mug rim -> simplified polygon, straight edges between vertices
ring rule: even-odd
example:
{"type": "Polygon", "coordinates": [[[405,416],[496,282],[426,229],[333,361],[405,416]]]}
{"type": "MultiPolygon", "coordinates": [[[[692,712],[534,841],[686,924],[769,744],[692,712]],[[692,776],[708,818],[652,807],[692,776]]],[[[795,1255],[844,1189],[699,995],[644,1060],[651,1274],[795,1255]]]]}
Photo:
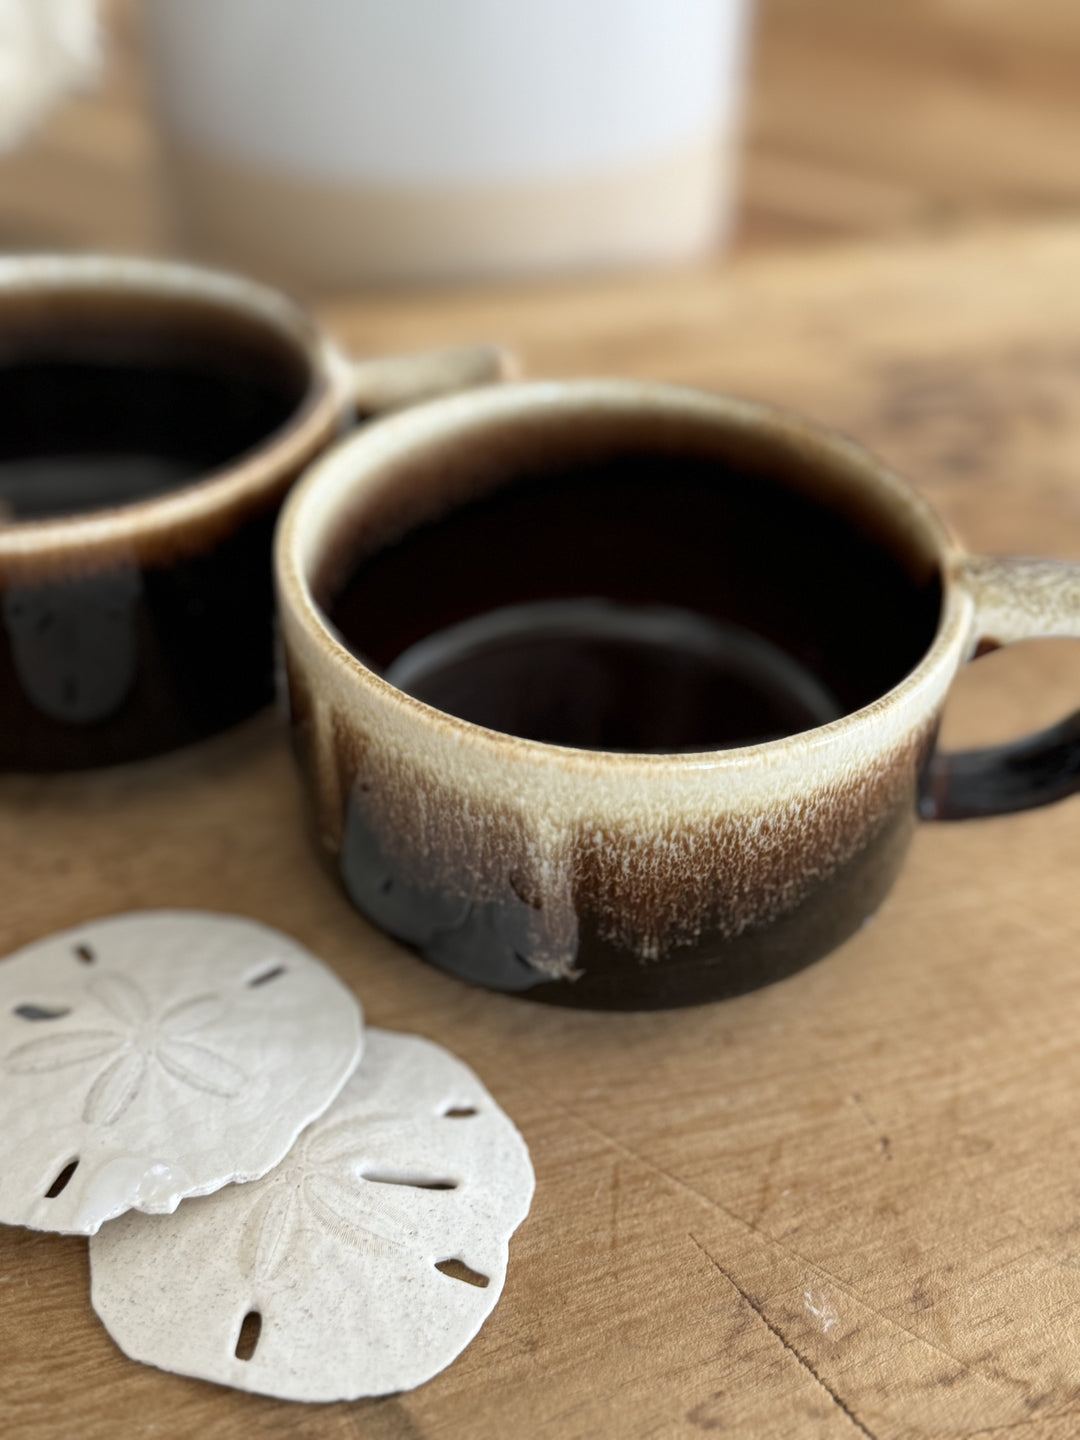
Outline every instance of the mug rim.
{"type": "Polygon", "coordinates": [[[928,501],[894,470],[858,443],[783,408],[717,392],[660,382],[613,378],[525,381],[432,401],[384,420],[339,442],[310,466],[286,498],[274,540],[274,572],[280,620],[296,622],[350,684],[365,686],[404,719],[432,726],[493,754],[575,769],[605,767],[679,771],[742,768],[757,761],[776,762],[794,750],[823,749],[935,688],[941,667],[961,652],[974,622],[974,600],[957,579],[967,554],[928,501]],[[611,751],[564,746],[497,731],[439,709],[391,684],[349,649],[314,596],[310,572],[320,556],[303,554],[306,528],[316,522],[315,508],[326,492],[337,492],[324,506],[324,519],[338,514],[374,477],[418,450],[475,431],[478,437],[486,420],[594,410],[639,412],[646,407],[658,414],[695,413],[737,426],[764,428],[814,450],[820,463],[831,461],[892,496],[906,508],[931,543],[939,570],[943,596],[934,635],[917,663],[890,688],[869,703],[824,724],[751,745],[706,751],[663,753],[611,751]]]}
{"type": "Polygon", "coordinates": [[[288,418],[247,452],[157,496],[56,517],[16,519],[0,524],[0,562],[35,569],[59,560],[66,575],[101,568],[117,550],[149,542],[167,546],[171,554],[186,549],[178,535],[210,526],[221,512],[251,504],[272,491],[283,473],[301,467],[330,436],[337,422],[340,397],[335,381],[345,359],[311,315],[281,291],[227,270],[179,261],[126,255],[35,253],[0,256],[0,308],[8,295],[77,293],[191,299],[252,320],[277,333],[302,359],[309,373],[304,393],[288,418]]]}

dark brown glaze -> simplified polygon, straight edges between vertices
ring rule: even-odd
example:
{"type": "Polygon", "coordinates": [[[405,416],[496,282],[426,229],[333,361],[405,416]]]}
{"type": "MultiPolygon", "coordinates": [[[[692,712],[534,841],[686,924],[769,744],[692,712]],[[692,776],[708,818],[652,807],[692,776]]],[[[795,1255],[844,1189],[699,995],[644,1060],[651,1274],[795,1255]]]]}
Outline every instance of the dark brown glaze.
{"type": "Polygon", "coordinates": [[[322,732],[305,682],[290,670],[294,741],[322,851],[361,913],[432,962],[468,981],[564,1006],[635,1009],[703,1003],[772,982],[816,960],[856,931],[878,907],[899,869],[917,818],[917,795],[933,744],[935,725],[925,727],[885,760],[869,756],[836,783],[798,802],[742,812],[724,809],[724,778],[715,777],[716,811],[700,819],[700,803],[684,810],[659,805],[647,832],[602,815],[578,824],[553,856],[538,842],[536,801],[462,795],[436,771],[395,760],[363,734],[354,717],[323,711],[322,732]]]}
{"type": "Polygon", "coordinates": [[[8,587],[0,593],[0,768],[17,771],[75,769],[125,762],[193,742],[237,722],[271,702],[274,693],[273,612],[270,549],[279,500],[261,515],[249,517],[204,554],[153,567],[131,566],[84,577],[8,587]]]}
{"type": "Polygon", "coordinates": [[[1058,802],[1080,791],[1080,711],[1039,733],[1008,744],[978,750],[935,754],[924,778],[920,802],[921,816],[929,820],[964,820],[1011,813],[1058,802]]]}
{"type": "Polygon", "coordinates": [[[646,962],[633,961],[616,945],[604,938],[604,927],[586,914],[582,916],[577,981],[545,984],[532,991],[530,997],[550,1004],[610,1010],[664,1009],[729,998],[788,977],[830,953],[864,926],[882,903],[900,871],[916,822],[915,806],[907,799],[896,803],[859,848],[777,917],[751,925],[734,936],[718,930],[646,962]]]}
{"type": "MultiPolygon", "coordinates": [[[[885,544],[865,505],[830,508],[806,496],[787,474],[750,473],[724,460],[658,452],[640,443],[576,467],[515,476],[364,558],[329,607],[333,622],[357,653],[391,677],[411,645],[513,621],[500,645],[402,685],[408,692],[461,718],[525,738],[610,751],[722,750],[810,728],[872,703],[913,668],[931,644],[940,609],[939,577],[893,533],[885,544]],[[766,695],[762,663],[755,684],[733,672],[724,636],[773,657],[824,698],[828,713],[801,718],[796,695],[766,695]],[[693,665],[686,634],[715,634],[720,661],[693,665]],[[527,617],[566,616],[570,625],[537,639],[527,617]],[[634,625],[663,630],[663,646],[634,643],[634,625]],[[618,644],[598,634],[601,620],[612,625],[618,644]]],[[[784,810],[725,814],[723,780],[717,780],[715,815],[668,814],[660,804],[647,831],[620,828],[608,815],[581,826],[547,873],[536,874],[536,822],[491,798],[481,824],[466,800],[421,767],[393,774],[372,751],[358,751],[350,728],[339,715],[333,725],[336,786],[345,815],[340,864],[344,884],[359,909],[437,964],[471,980],[568,1004],[629,1007],[689,1003],[766,983],[816,958],[861,925],[891,884],[914,820],[917,760],[908,748],[879,769],[870,760],[794,818],[784,810]]]]}
{"type": "Polygon", "coordinates": [[[586,826],[579,830],[558,876],[536,874],[527,816],[506,811],[489,830],[487,844],[469,843],[470,815],[434,786],[411,807],[412,833],[394,833],[401,809],[387,816],[376,767],[362,767],[350,791],[337,865],[346,892],[368,918],[438,966],[470,982],[559,1005],[609,1009],[664,1008],[723,998],[778,980],[815,961],[853,934],[878,907],[897,875],[916,822],[917,775],[928,746],[924,744],[878,776],[859,775],[845,792],[822,797],[795,820],[782,812],[743,818],[718,814],[709,823],[662,826],[647,836],[607,829],[599,846],[586,826]]]}
{"type": "Polygon", "coordinates": [[[271,539],[280,504],[300,469],[333,433],[337,411],[310,351],[265,320],[186,292],[136,293],[92,285],[85,289],[0,295],[0,663],[0,769],[40,771],[119,763],[186,744],[241,720],[273,699],[271,539]]]}
{"type": "MultiPolygon", "coordinates": [[[[816,724],[862,707],[880,696],[912,669],[930,645],[940,610],[939,575],[895,536],[881,544],[865,512],[827,508],[782,477],[746,472],[722,458],[673,457],[643,445],[552,474],[525,473],[366,556],[327,603],[329,616],[356,654],[381,670],[416,642],[463,621],[513,606],[597,598],[618,605],[625,616],[668,607],[770,648],[836,704],[816,724]]],[[[712,685],[717,701],[707,703],[714,668],[696,687],[716,733],[708,733],[706,716],[687,715],[687,737],[667,733],[662,713],[650,725],[612,717],[607,736],[574,732],[572,719],[555,734],[517,728],[515,734],[588,748],[640,750],[718,749],[767,737],[748,716],[749,734],[732,730],[734,686],[712,685]]],[[[649,703],[650,689],[641,656],[623,655],[616,678],[623,706],[649,703]]],[[[502,707],[479,698],[468,711],[443,706],[469,720],[492,725],[491,714],[526,711],[508,694],[502,707]]],[[[566,666],[567,684],[581,692],[588,680],[588,654],[566,666]]],[[[539,656],[522,672],[520,682],[533,688],[539,656]]],[[[353,542],[366,549],[372,533],[365,525],[353,542]]],[[[564,654],[574,642],[564,634],[560,643],[564,654]]]]}
{"type": "MultiPolygon", "coordinates": [[[[910,516],[911,494],[869,482],[875,468],[867,455],[851,445],[840,464],[837,438],[820,435],[782,412],[769,411],[759,425],[717,425],[708,413],[658,413],[645,404],[638,410],[567,410],[555,419],[541,406],[536,413],[486,416],[433,444],[419,445],[373,468],[362,491],[342,499],[338,519],[309,581],[315,600],[325,610],[333,610],[362,563],[447,520],[457,523],[460,513],[509,486],[527,493],[532,482],[546,485],[559,476],[596,484],[596,504],[602,508],[631,466],[658,483],[651,497],[653,516],[663,506],[667,469],[672,466],[688,477],[724,470],[733,477],[782,482],[784,493],[842,516],[877,551],[897,563],[916,585],[934,584],[941,559],[917,518],[910,516]],[[605,481],[615,481],[604,497],[605,481]]],[[[502,563],[510,570],[521,560],[521,550],[512,548],[502,563]]],[[[499,563],[489,552],[486,564],[499,563]]]]}
{"type": "Polygon", "coordinates": [[[289,419],[306,391],[305,374],[293,375],[299,357],[291,354],[292,366],[248,364],[245,356],[223,352],[221,365],[211,356],[126,356],[122,361],[26,360],[0,367],[0,512],[6,521],[50,520],[134,503],[176,490],[231,464],[263,443],[289,419]]]}
{"type": "MultiPolygon", "coordinates": [[[[919,791],[949,679],[963,651],[966,613],[952,586],[948,539],[916,497],[860,451],[771,411],[655,387],[588,381],[578,386],[542,386],[397,422],[401,443],[344,450],[296,496],[279,536],[280,581],[297,751],[323,849],[359,911],[434,964],[470,982],[565,1006],[640,1010],[720,999],[790,975],[844,941],[872,915],[894,880],[917,820],[919,791]],[[729,714],[677,735],[649,687],[668,683],[638,652],[605,699],[601,727],[578,726],[571,706],[550,722],[548,680],[558,669],[511,665],[479,706],[431,701],[464,693],[460,670],[423,667],[466,633],[473,647],[483,626],[585,599],[620,608],[617,630],[640,608],[667,606],[778,648],[839,703],[827,718],[761,745],[753,723],[729,714]],[[541,709],[504,706],[506,684],[527,686],[543,671],[541,709]],[[622,704],[637,708],[633,726],[611,726],[622,704]],[[526,728],[500,717],[530,713],[526,728]]],[[[490,685],[490,653],[471,649],[467,682],[490,685]]]]}

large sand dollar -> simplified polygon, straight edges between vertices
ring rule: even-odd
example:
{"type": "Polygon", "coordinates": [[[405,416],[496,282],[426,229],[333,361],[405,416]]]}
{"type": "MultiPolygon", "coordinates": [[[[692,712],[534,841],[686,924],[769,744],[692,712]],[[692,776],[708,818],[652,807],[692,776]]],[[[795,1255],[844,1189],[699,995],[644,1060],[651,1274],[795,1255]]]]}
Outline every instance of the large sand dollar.
{"type": "Polygon", "coordinates": [[[96,921],[33,943],[0,963],[0,1222],[53,1231],[93,1234],[101,1223],[132,1208],[154,1214],[171,1212],[183,1197],[207,1194],[232,1180],[255,1180],[279,1163],[301,1131],[331,1103],[359,1059],[362,1037],[361,1013],[351,993],[321,962],[283,934],[245,919],[192,911],[147,911],[96,921]]]}
{"type": "Polygon", "coordinates": [[[504,1280],[510,1236],[529,1210],[534,1179],[525,1142],[470,1070],[443,1049],[417,1037],[368,1029],[362,1063],[330,1110],[307,1130],[282,1165],[262,1180],[185,1203],[163,1219],[130,1214],[104,1227],[91,1242],[92,1302],[112,1336],[129,1356],[157,1367],[283,1398],[318,1402],[354,1398],[416,1387],[450,1363],[476,1334],[498,1299],[504,1280]]]}

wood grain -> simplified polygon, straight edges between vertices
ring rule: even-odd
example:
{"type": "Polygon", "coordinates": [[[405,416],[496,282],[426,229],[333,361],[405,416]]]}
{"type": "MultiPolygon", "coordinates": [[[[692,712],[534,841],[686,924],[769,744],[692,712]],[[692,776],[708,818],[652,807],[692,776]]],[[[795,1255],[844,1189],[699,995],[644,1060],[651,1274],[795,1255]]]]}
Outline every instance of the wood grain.
{"type": "Polygon", "coordinates": [[[866,5],[865,0],[762,0],[758,14],[747,130],[743,242],[948,228],[963,221],[1076,209],[1078,180],[1074,158],[1080,134],[1075,79],[1080,43],[1080,13],[1070,0],[1032,0],[1021,7],[1004,0],[907,0],[866,5]]]}
{"type": "MultiPolygon", "coordinates": [[[[827,961],[772,989],[715,1007],[653,1016],[574,1015],[471,989],[431,969],[359,921],[315,859],[303,829],[297,784],[276,719],[270,715],[194,751],[108,774],[0,781],[0,949],[93,915],[140,906],[189,905],[244,912],[288,930],[327,958],[362,997],[372,1023],[418,1031],[451,1046],[475,1067],[528,1137],[539,1177],[535,1210],[513,1243],[508,1288],[490,1323],[456,1365],[413,1395],[307,1411],[144,1370],[118,1355],[88,1309],[85,1245],[7,1230],[0,1234],[1,1391],[8,1435],[187,1436],[565,1437],[686,1435],[888,1437],[1073,1434],[1080,1423],[1080,1183],[1077,1179],[1080,998],[1079,801],[1012,819],[922,830],[901,881],[874,924],[827,961]]],[[[536,374],[612,371],[727,387],[801,408],[866,440],[918,480],[974,546],[1080,555],[1080,341],[1080,228],[1066,225],[927,244],[748,261],[728,270],[596,286],[336,305],[327,318],[360,351],[484,333],[515,345],[536,374]]],[[[969,668],[949,717],[950,741],[1013,734],[1069,708],[1080,694],[1080,647],[1056,641],[1000,653],[969,668]]]]}

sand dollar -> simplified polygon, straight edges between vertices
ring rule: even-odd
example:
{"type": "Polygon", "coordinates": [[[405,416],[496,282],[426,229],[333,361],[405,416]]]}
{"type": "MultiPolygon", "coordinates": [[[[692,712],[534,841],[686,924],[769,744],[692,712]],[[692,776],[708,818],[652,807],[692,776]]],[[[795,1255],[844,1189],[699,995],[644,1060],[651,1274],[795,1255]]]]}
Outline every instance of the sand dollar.
{"type": "Polygon", "coordinates": [[[469,1069],[443,1049],[418,1037],[368,1029],[362,1063],[331,1108],[304,1133],[284,1162],[262,1180],[184,1203],[174,1215],[158,1219],[129,1214],[103,1228],[91,1241],[92,1301],[111,1335],[130,1357],[165,1369],[287,1399],[328,1402],[413,1388],[447,1366],[473,1338],[495,1305],[504,1283],[509,1238],[529,1210],[534,1179],[524,1139],[469,1069]]]}
{"type": "Polygon", "coordinates": [[[93,1234],[101,1223],[132,1208],[154,1214],[171,1212],[183,1197],[206,1194],[231,1181],[256,1179],[279,1163],[304,1127],[327,1108],[355,1067],[363,1043],[361,1013],[350,991],[316,958],[283,934],[246,919],[191,911],[147,911],[96,921],[33,943],[0,962],[0,1221],[44,1230],[93,1234]]]}

